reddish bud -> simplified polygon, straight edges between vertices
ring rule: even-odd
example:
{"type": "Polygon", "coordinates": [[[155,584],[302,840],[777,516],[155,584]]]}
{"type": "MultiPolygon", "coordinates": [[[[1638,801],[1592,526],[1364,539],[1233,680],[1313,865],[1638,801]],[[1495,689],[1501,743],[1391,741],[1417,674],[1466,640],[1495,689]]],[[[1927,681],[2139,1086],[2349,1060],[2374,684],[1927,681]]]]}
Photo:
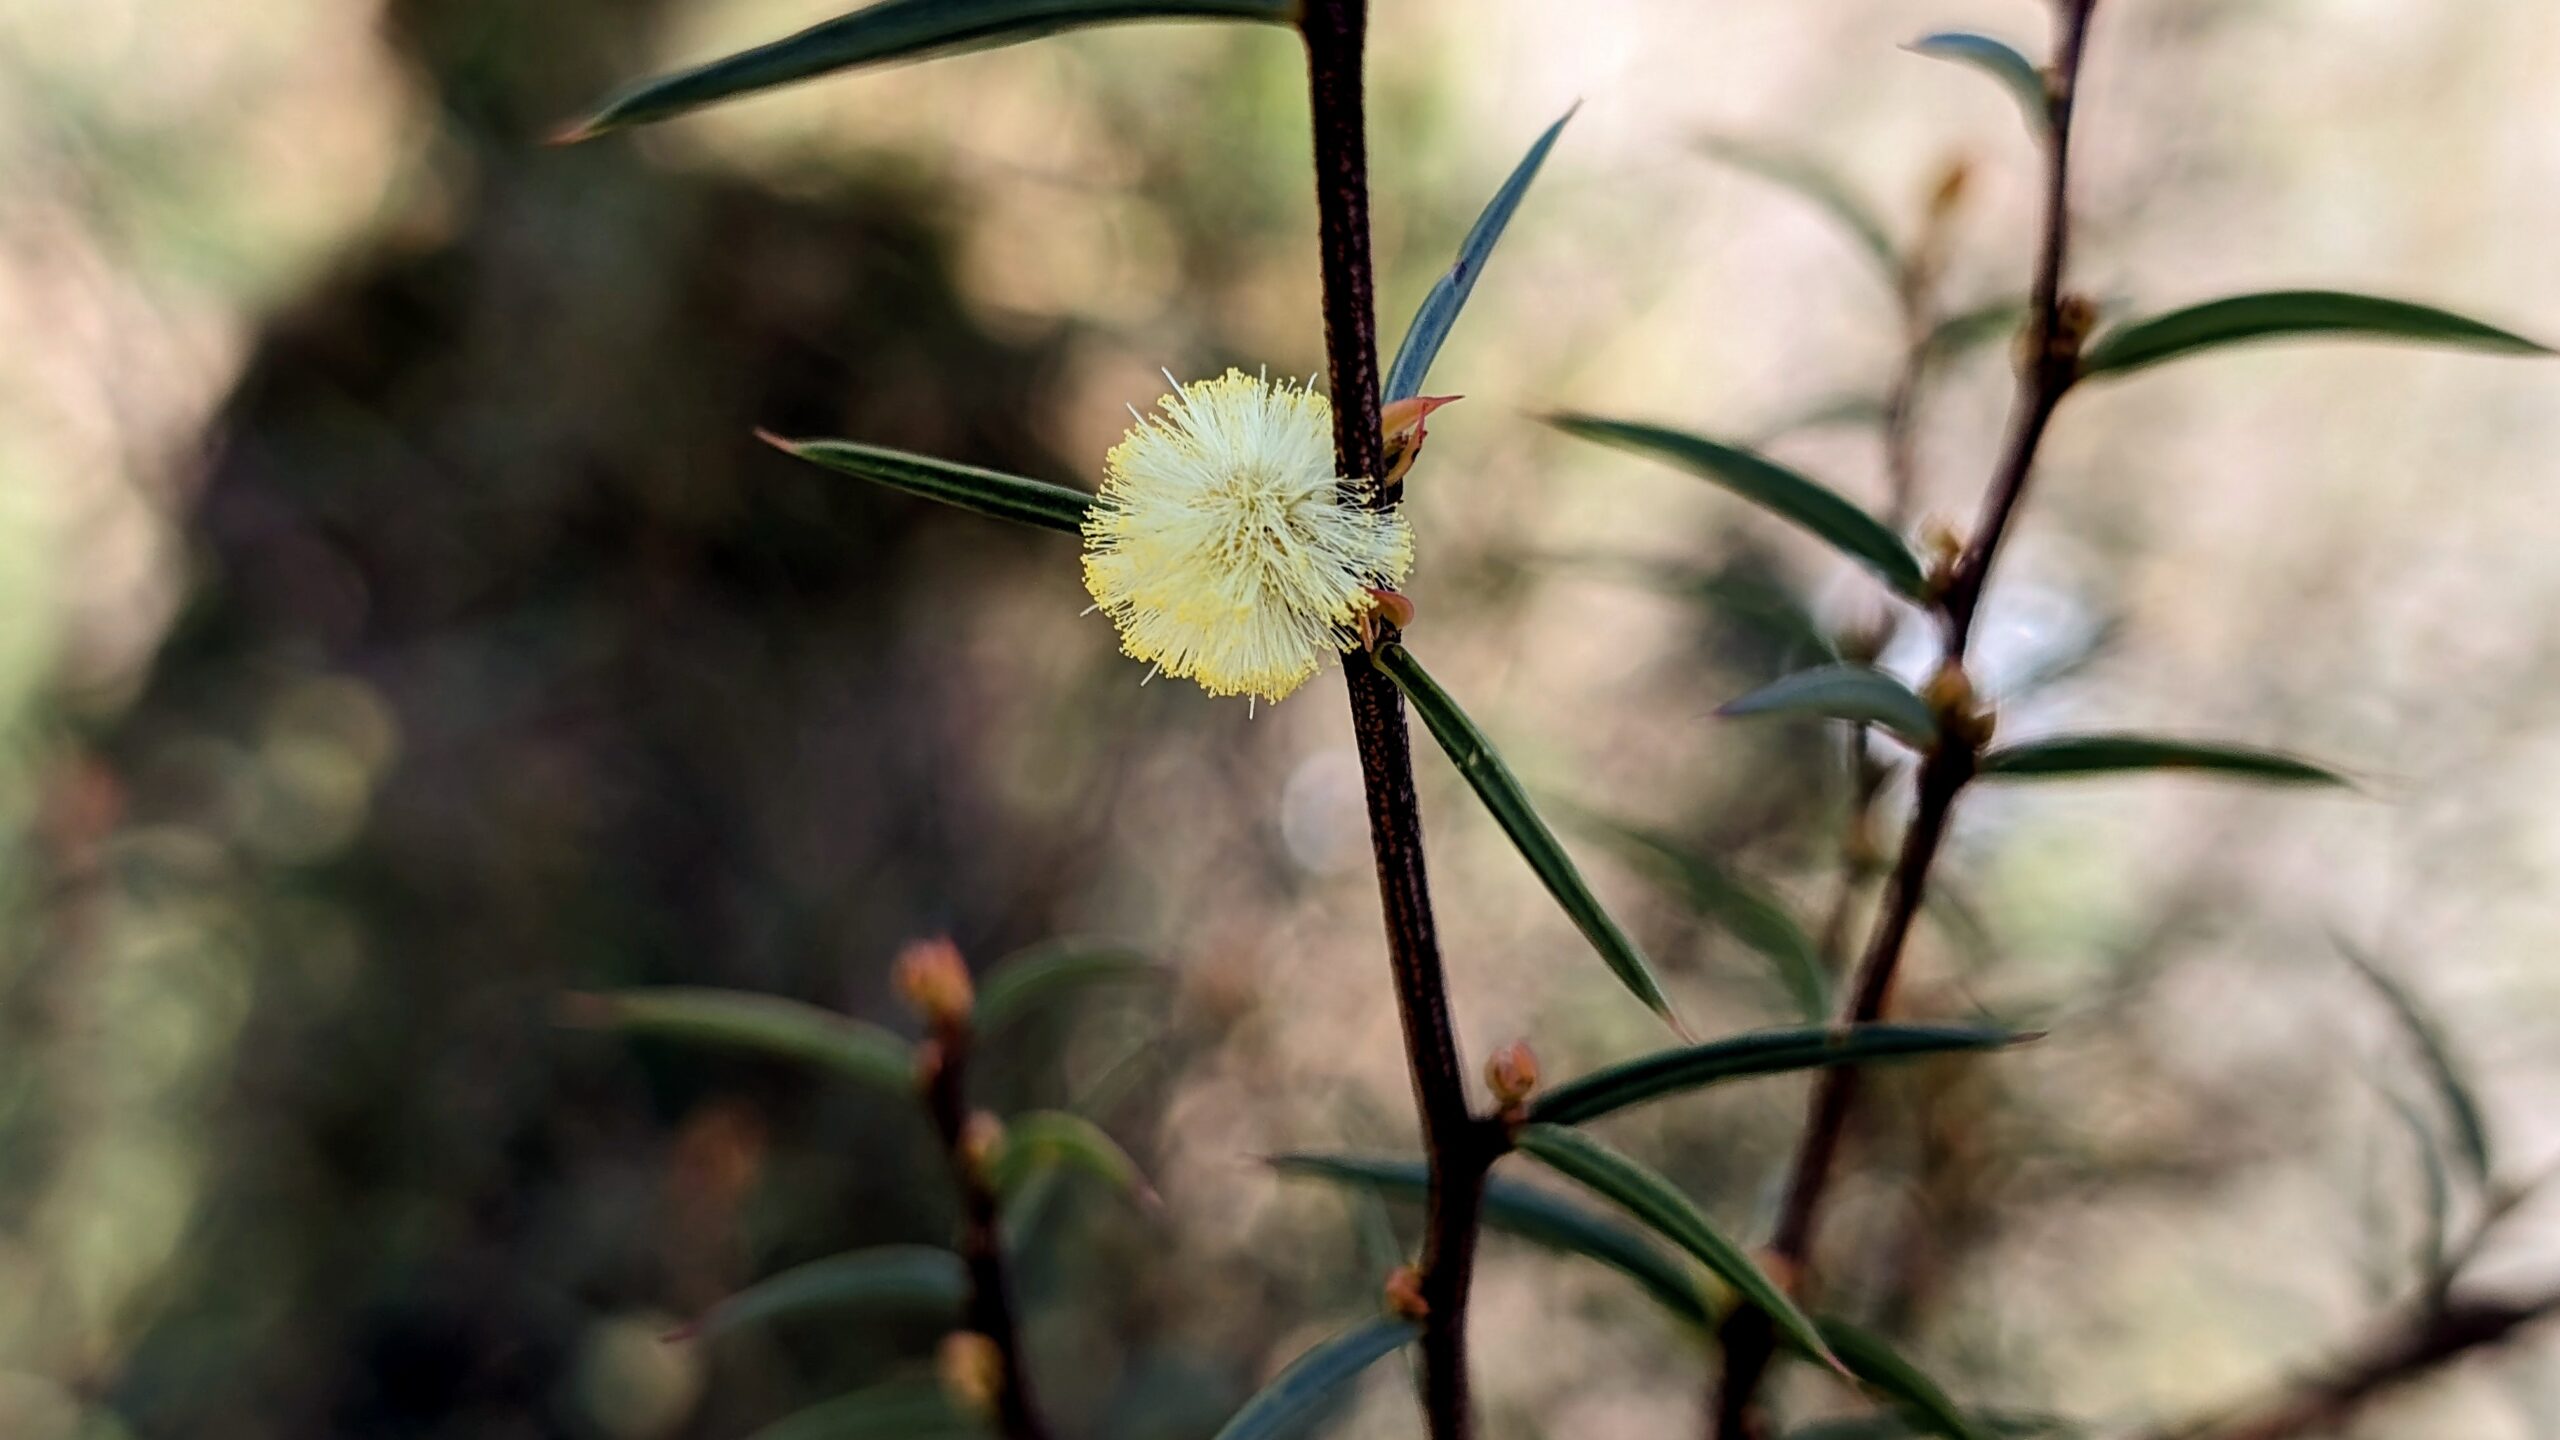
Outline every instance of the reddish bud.
{"type": "Polygon", "coordinates": [[[969,1115],[963,1125],[958,1141],[959,1156],[970,1172],[983,1177],[987,1174],[1005,1140],[1005,1129],[1000,1119],[988,1111],[975,1111],[969,1115]]]}
{"type": "Polygon", "coordinates": [[[1409,597],[1392,589],[1372,587],[1368,591],[1375,603],[1373,614],[1399,630],[1411,627],[1416,615],[1416,607],[1409,597]]]}
{"type": "Polygon", "coordinates": [[[1394,402],[1383,407],[1381,414],[1387,472],[1381,483],[1383,487],[1391,489],[1399,485],[1419,454],[1427,437],[1427,419],[1435,410],[1464,397],[1458,396],[1421,396],[1394,402]]]}
{"type": "Polygon", "coordinates": [[[1536,1089],[1540,1078],[1539,1062],[1528,1042],[1524,1038],[1505,1045],[1493,1052],[1486,1064],[1486,1081],[1500,1108],[1507,1112],[1519,1109],[1536,1089]]]}
{"type": "Polygon", "coordinates": [[[959,1331],[946,1336],[937,1352],[937,1375],[947,1395],[965,1412],[983,1417],[995,1415],[1005,1378],[1005,1367],[1002,1355],[990,1337],[970,1331],[959,1331]]]}
{"type": "Polygon", "coordinates": [[[1391,1272],[1383,1287],[1384,1304],[1389,1313],[1405,1320],[1418,1322],[1426,1318],[1429,1312],[1429,1305],[1422,1292],[1422,1274],[1416,1266],[1404,1265],[1391,1272]]]}
{"type": "Polygon", "coordinates": [[[974,1004],[974,989],[964,958],[947,938],[912,943],[901,954],[895,965],[894,980],[899,993],[933,1026],[945,1028],[966,1024],[974,1004]]]}

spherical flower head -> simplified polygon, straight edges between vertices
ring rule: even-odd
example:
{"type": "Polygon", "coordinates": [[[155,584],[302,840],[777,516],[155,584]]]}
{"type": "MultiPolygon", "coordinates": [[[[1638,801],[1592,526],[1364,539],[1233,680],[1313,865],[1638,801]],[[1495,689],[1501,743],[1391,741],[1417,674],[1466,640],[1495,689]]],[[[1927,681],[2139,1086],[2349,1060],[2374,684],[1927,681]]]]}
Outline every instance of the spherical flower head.
{"type": "Polygon", "coordinates": [[[1086,587],[1117,627],[1125,652],[1216,694],[1282,699],[1356,640],[1358,621],[1379,603],[1371,588],[1396,586],[1411,566],[1412,536],[1401,514],[1367,508],[1368,482],[1343,485],[1334,474],[1330,404],[1323,395],[1288,381],[1275,383],[1231,369],[1222,377],[1181,386],[1158,402],[1162,415],[1143,418],[1107,456],[1105,478],[1084,526],[1086,587]]]}

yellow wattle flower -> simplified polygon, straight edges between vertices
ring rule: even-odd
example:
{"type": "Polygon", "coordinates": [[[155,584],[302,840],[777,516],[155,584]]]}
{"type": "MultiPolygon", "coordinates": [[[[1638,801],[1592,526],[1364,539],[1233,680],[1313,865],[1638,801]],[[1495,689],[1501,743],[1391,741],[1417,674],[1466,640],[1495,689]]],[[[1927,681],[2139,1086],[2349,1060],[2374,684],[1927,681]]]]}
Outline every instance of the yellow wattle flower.
{"type": "Polygon", "coordinates": [[[1105,478],[1083,528],[1086,587],[1117,627],[1124,652],[1216,694],[1282,699],[1356,640],[1358,620],[1378,604],[1371,587],[1395,587],[1412,564],[1412,534],[1400,513],[1371,510],[1343,494],[1334,471],[1329,400],[1287,380],[1275,383],[1230,369],[1223,377],[1182,385],[1159,401],[1160,417],[1143,416],[1107,457],[1105,478]]]}

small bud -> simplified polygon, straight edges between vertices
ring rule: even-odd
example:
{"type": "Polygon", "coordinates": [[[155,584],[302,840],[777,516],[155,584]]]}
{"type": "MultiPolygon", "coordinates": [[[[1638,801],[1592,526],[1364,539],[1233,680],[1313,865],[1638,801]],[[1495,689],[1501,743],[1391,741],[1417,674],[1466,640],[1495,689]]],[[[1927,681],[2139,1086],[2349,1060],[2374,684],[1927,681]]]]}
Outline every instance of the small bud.
{"type": "Polygon", "coordinates": [[[2056,358],[2077,359],[2099,318],[2098,302],[2086,295],[2074,293],[2062,296],[2057,305],[2057,328],[2052,342],[2056,358]]]}
{"type": "Polygon", "coordinates": [[[974,1005],[974,992],[967,966],[956,947],[946,938],[909,944],[896,963],[894,977],[898,991],[933,1027],[944,1028],[966,1024],[974,1005]]]}
{"type": "Polygon", "coordinates": [[[1001,1353],[989,1337],[975,1332],[961,1331],[945,1336],[937,1355],[937,1375],[946,1393],[962,1411],[985,1418],[996,1414],[999,1396],[1005,1381],[1005,1367],[1001,1353]]]}
{"type": "Polygon", "coordinates": [[[1956,577],[1956,561],[1964,558],[1964,536],[1958,536],[1955,528],[1933,514],[1920,525],[1920,551],[1928,562],[1928,578],[1933,592],[1943,592],[1949,579],[1956,577]]]}
{"type": "Polygon", "coordinates": [[[1975,693],[1961,664],[1950,662],[1939,669],[1924,686],[1923,697],[1941,717],[1969,710],[1973,703],[1975,693]]]}
{"type": "Polygon", "coordinates": [[[1404,1265],[1391,1272],[1383,1287],[1383,1303],[1390,1314],[1409,1321],[1420,1322],[1428,1316],[1429,1306],[1422,1293],[1422,1274],[1414,1265],[1404,1265]]]}
{"type": "Polygon", "coordinates": [[[1386,473],[1381,488],[1392,489],[1399,485],[1419,454],[1427,437],[1427,419],[1435,410],[1464,397],[1458,396],[1423,396],[1400,400],[1384,406],[1381,413],[1382,431],[1385,448],[1386,473]]]}
{"type": "Polygon", "coordinates": [[[1409,597],[1392,589],[1372,587],[1368,592],[1375,603],[1374,612],[1378,617],[1399,630],[1410,627],[1416,616],[1416,607],[1409,597]]]}
{"type": "Polygon", "coordinates": [[[1996,719],[1989,707],[1981,704],[1961,664],[1949,663],[1941,668],[1924,687],[1923,697],[1938,719],[1942,732],[1949,738],[1971,749],[1978,749],[1990,739],[1996,719]]]}
{"type": "Polygon", "coordinates": [[[989,1111],[973,1111],[964,1122],[958,1142],[959,1157],[972,1173],[983,1177],[987,1174],[1005,1140],[1005,1129],[1000,1119],[989,1111]]]}
{"type": "Polygon", "coordinates": [[[1870,807],[1859,807],[1850,815],[1842,844],[1843,861],[1852,871],[1861,876],[1871,875],[1883,865],[1885,856],[1877,838],[1876,829],[1870,807]]]}
{"type": "Polygon", "coordinates": [[[1965,157],[1960,155],[1950,158],[1940,172],[1927,205],[1927,214],[1932,224],[1944,224],[1961,204],[1971,178],[1971,164],[1965,157]]]}
{"type": "Polygon", "coordinates": [[[1486,1064],[1486,1081],[1501,1110],[1508,1112],[1520,1108],[1539,1084],[1540,1070],[1536,1055],[1526,1040],[1516,1040],[1493,1051],[1486,1064]]]}

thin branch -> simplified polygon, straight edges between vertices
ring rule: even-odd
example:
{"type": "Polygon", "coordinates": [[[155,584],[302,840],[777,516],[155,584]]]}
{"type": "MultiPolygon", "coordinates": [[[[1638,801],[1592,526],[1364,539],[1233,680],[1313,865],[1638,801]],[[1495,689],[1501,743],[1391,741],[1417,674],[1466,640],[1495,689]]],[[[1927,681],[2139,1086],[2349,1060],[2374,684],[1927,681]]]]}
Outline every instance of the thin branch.
{"type": "Polygon", "coordinates": [[[1049,1440],[1049,1430],[1039,1416],[1028,1379],[1002,1239],[999,1200],[986,1176],[985,1161],[993,1120],[968,1106],[965,1083],[973,1036],[964,1007],[933,1016],[931,1040],[919,1063],[923,1103],[942,1142],[963,1204],[960,1249],[970,1281],[966,1326],[988,1343],[996,1360],[992,1401],[999,1433],[1007,1440],[1049,1440]]]}
{"type": "MultiPolygon", "coordinates": [[[[1464,1326],[1486,1173],[1503,1146],[1503,1129],[1471,1109],[1436,936],[1403,700],[1391,679],[1356,655],[1344,665],[1353,726],[1364,777],[1392,974],[1431,1174],[1421,1278],[1424,1409],[1433,1440],[1464,1440],[1473,1433],[1464,1326]]],[[[1366,0],[1309,0],[1300,19],[1307,52],[1317,191],[1325,326],[1338,474],[1350,480],[1384,475],[1363,90],[1366,0]]]]}
{"type": "Polygon", "coordinates": [[[2521,1329],[2560,1315],[2560,1292],[2525,1301],[2467,1300],[2426,1307],[2413,1317],[2386,1325],[2329,1369],[2284,1386],[2268,1398],[2229,1410],[2219,1417],[2151,1431],[2138,1440],[2291,1440],[2295,1437],[2331,1433],[2369,1401],[2467,1355],[2509,1340],[2521,1329]]]}
{"type": "MultiPolygon", "coordinates": [[[[2089,20],[2096,0],[2059,0],[2055,59],[2048,73],[2044,203],[2027,334],[2007,445],[1994,472],[1975,531],[1949,571],[1938,605],[1943,631],[1943,670],[1959,678],[1985,581],[2026,488],[2045,431],[2057,406],[2076,378],[2083,317],[2062,290],[2069,235],[2069,136],[2089,20]]],[[[1904,950],[1957,799],[1975,774],[1979,736],[1965,724],[1951,723],[1917,770],[1914,812],[1877,918],[1839,1018],[1843,1025],[1871,1022],[1885,1014],[1904,950]]],[[[1837,1066],[1817,1078],[1771,1246],[1778,1271],[1802,1284],[1808,1273],[1821,1212],[1858,1091],[1858,1068],[1837,1066]]],[[[1775,1351],[1772,1327],[1758,1312],[1741,1307],[1720,1327],[1725,1361],[1711,1432],[1723,1440],[1752,1440],[1766,1432],[1756,1397],[1775,1351]]],[[[1943,694],[1942,709],[1969,711],[1971,698],[1960,685],[1943,694]]]]}

